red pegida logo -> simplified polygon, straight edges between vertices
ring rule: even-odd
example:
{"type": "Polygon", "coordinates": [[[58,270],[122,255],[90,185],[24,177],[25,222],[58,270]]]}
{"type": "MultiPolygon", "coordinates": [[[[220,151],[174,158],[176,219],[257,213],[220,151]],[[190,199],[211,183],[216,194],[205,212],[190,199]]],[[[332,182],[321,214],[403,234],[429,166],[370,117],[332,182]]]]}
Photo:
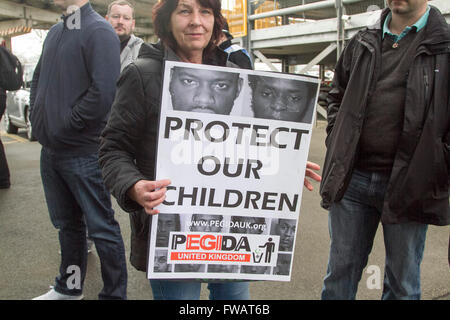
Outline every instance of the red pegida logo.
{"type": "Polygon", "coordinates": [[[243,234],[225,234],[199,233],[191,233],[171,232],[169,260],[175,262],[204,262],[208,263],[221,262],[237,262],[249,264],[268,265],[274,264],[276,259],[272,259],[278,250],[279,240],[278,236],[257,235],[243,234]]]}
{"type": "Polygon", "coordinates": [[[202,234],[190,234],[186,235],[180,234],[173,234],[172,239],[172,250],[177,250],[177,247],[181,245],[187,250],[202,250],[209,251],[207,250],[226,251],[244,251],[251,252],[249,241],[247,236],[228,236],[224,235],[202,234]]]}

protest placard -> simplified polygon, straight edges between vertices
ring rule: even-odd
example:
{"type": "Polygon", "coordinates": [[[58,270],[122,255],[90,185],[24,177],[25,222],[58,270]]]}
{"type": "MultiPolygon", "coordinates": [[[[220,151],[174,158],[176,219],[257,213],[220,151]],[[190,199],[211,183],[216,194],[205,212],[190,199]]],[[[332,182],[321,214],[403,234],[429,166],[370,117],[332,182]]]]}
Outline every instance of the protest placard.
{"type": "Polygon", "coordinates": [[[166,62],[165,66],[159,129],[156,171],[156,179],[170,178],[172,183],[167,189],[165,202],[158,207],[161,213],[152,217],[150,237],[148,275],[152,279],[195,279],[290,280],[302,195],[303,183],[320,81],[314,77],[172,62],[166,62]]]}

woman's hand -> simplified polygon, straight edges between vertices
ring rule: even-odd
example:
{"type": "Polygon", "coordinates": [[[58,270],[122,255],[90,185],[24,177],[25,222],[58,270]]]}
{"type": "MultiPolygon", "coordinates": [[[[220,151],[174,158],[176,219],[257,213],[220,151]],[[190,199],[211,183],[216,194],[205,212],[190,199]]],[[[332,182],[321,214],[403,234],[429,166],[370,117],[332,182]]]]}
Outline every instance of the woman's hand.
{"type": "Polygon", "coordinates": [[[308,161],[307,162],[305,173],[304,185],[307,189],[311,191],[314,189],[312,184],[311,183],[307,178],[308,177],[318,182],[322,181],[321,180],[321,176],[315,172],[313,171],[317,171],[320,170],[320,166],[318,164],[308,161]]]}
{"type": "Polygon", "coordinates": [[[147,214],[151,215],[159,213],[159,210],[153,209],[164,201],[166,197],[167,186],[171,184],[171,182],[168,178],[163,180],[154,181],[146,180],[140,180],[133,185],[127,192],[128,196],[133,200],[142,206],[147,214]]]}

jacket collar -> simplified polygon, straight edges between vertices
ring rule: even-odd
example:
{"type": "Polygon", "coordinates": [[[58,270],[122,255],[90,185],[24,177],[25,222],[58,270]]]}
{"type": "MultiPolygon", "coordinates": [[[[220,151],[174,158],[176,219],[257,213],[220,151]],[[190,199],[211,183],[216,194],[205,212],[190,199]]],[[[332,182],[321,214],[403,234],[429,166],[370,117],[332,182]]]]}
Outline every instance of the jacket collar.
{"type": "Polygon", "coordinates": [[[93,11],[93,9],[89,1],[86,4],[69,14],[67,15],[63,14],[61,15],[61,19],[65,22],[66,22],[68,18],[75,14],[76,12],[80,12],[80,15],[83,16],[87,14],[88,12],[93,11]]]}
{"type": "MultiPolygon", "coordinates": [[[[422,29],[425,34],[422,44],[428,47],[433,52],[434,50],[441,51],[446,47],[448,52],[450,50],[448,44],[450,41],[450,28],[445,19],[438,9],[431,5],[430,6],[430,10],[427,25],[422,29]]],[[[376,39],[381,39],[384,22],[390,12],[390,8],[385,8],[381,13],[379,20],[374,24],[367,27],[366,32],[361,33],[361,37],[368,42],[374,41],[376,39]]]]}
{"type": "Polygon", "coordinates": [[[138,44],[142,42],[142,40],[134,35],[135,34],[131,34],[126,46],[127,47],[132,48],[138,44]]]}
{"type": "Polygon", "coordinates": [[[431,7],[427,25],[425,26],[424,30],[426,33],[426,37],[424,43],[432,45],[433,44],[438,44],[446,42],[450,42],[450,27],[447,23],[444,17],[437,8],[430,5],[431,7]]]}
{"type": "Polygon", "coordinates": [[[146,43],[144,42],[141,46],[139,53],[138,58],[151,58],[160,61],[162,61],[164,57],[165,53],[164,49],[160,41],[154,44],[146,43]]]}
{"type": "Polygon", "coordinates": [[[392,19],[392,15],[390,12],[388,15],[385,19],[383,25],[382,37],[384,38],[386,34],[393,36],[399,39],[400,39],[408,33],[414,30],[417,32],[419,31],[427,25],[430,9],[428,5],[426,11],[418,21],[411,26],[407,26],[402,32],[400,35],[396,35],[391,32],[389,26],[390,20],[392,19]]]}
{"type": "Polygon", "coordinates": [[[173,49],[169,47],[165,47],[165,60],[172,61],[181,61],[181,60],[176,54],[173,50],[173,49]]]}

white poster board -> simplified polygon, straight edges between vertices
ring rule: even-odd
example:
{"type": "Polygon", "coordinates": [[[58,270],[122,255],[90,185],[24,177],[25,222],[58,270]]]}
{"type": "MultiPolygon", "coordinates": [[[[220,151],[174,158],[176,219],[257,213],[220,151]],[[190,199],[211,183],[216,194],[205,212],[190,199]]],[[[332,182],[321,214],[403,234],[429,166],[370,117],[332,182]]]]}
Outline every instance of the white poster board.
{"type": "Polygon", "coordinates": [[[152,217],[149,245],[148,279],[225,279],[290,281],[297,226],[301,204],[304,177],[319,87],[319,79],[302,76],[166,61],[162,96],[157,155],[156,179],[172,179],[164,203],[158,207],[161,213],[152,217]]]}

